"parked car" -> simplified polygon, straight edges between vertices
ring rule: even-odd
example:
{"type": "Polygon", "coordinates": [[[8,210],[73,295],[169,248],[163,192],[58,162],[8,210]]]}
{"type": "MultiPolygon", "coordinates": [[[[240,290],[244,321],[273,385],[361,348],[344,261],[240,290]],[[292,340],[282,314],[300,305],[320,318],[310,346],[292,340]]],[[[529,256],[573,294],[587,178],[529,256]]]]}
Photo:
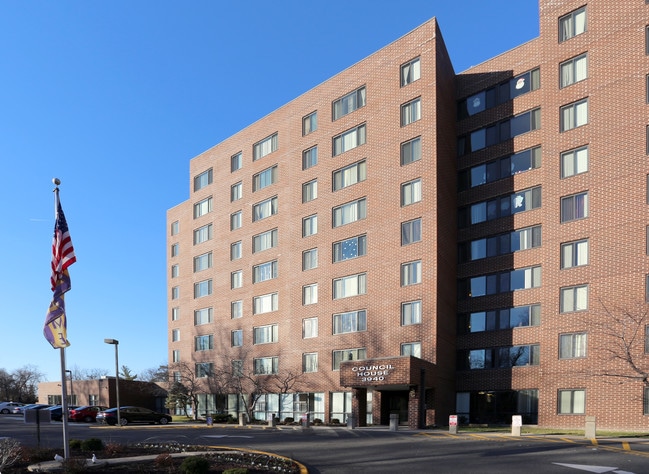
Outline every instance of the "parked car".
{"type": "MultiPolygon", "coordinates": [[[[62,406],[60,405],[54,405],[56,406],[51,406],[47,408],[50,412],[50,417],[52,421],[62,421],[62,406]]],[[[75,405],[70,405],[72,406],[68,406],[68,410],[78,407],[75,405]]]]}
{"type": "Polygon", "coordinates": [[[24,411],[30,409],[42,409],[50,407],[52,405],[44,404],[29,404],[27,405],[20,406],[18,407],[14,407],[12,413],[17,414],[24,414],[24,411]]]}
{"type": "Polygon", "coordinates": [[[15,402],[1,402],[0,405],[0,413],[3,414],[7,414],[12,413],[14,408],[24,406],[24,404],[23,403],[15,402]]]}
{"type": "Polygon", "coordinates": [[[74,408],[69,411],[69,420],[72,421],[80,422],[82,421],[87,423],[96,421],[96,417],[99,411],[103,411],[109,408],[104,406],[89,405],[74,408]]]}
{"type": "MultiPolygon", "coordinates": [[[[132,423],[147,423],[154,424],[158,423],[164,425],[172,421],[172,417],[167,414],[156,412],[146,408],[131,406],[120,407],[120,424],[123,426],[132,423]]],[[[113,425],[117,424],[117,408],[111,408],[97,413],[96,420],[98,422],[113,425]]]]}

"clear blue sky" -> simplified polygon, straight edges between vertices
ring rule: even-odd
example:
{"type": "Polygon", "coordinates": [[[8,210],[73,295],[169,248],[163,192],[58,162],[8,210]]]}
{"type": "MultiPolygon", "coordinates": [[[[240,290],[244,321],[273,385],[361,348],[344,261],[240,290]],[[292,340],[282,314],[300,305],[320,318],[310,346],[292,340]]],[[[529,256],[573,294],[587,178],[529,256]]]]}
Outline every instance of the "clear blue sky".
{"type": "Polygon", "coordinates": [[[60,380],[59,351],[52,348],[41,333],[51,294],[49,285],[53,215],[52,177],[61,178],[60,194],[78,259],[70,268],[73,289],[66,295],[70,346],[66,351],[68,369],[114,371],[114,348],[103,343],[104,338],[119,339],[120,365],[127,365],[134,373],[167,363],[166,252],[166,210],[189,198],[188,160],[405,34],[432,17],[437,17],[457,73],[538,36],[538,0],[414,0],[403,2],[384,0],[270,1],[66,0],[5,0],[0,5],[0,161],[3,177],[0,191],[6,219],[3,226],[0,318],[3,338],[0,367],[10,371],[30,364],[40,369],[50,381],[60,380]]]}

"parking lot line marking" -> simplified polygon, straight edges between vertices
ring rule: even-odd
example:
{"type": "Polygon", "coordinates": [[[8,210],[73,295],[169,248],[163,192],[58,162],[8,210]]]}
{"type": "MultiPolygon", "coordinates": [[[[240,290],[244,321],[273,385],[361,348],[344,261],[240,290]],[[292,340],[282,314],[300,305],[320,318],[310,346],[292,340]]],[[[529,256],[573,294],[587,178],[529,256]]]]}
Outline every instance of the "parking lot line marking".
{"type": "Polygon", "coordinates": [[[626,451],[631,451],[630,445],[629,443],[625,441],[626,442],[622,442],[623,449],[626,451]]]}

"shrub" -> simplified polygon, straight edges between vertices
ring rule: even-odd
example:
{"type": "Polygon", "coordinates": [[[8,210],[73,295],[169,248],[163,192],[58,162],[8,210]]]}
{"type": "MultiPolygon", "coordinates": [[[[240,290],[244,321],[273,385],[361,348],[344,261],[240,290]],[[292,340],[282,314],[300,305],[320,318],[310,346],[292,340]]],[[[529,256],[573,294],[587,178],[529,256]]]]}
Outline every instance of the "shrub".
{"type": "Polygon", "coordinates": [[[323,422],[323,420],[318,418],[314,418],[313,423],[313,424],[317,425],[321,425],[323,422]]]}
{"type": "Polygon", "coordinates": [[[117,455],[118,455],[126,450],[125,446],[121,444],[113,442],[110,442],[106,444],[104,448],[104,452],[107,457],[113,457],[117,455]]]}
{"type": "Polygon", "coordinates": [[[173,458],[170,453],[163,453],[161,454],[160,454],[155,458],[154,463],[157,468],[171,468],[174,464],[173,458]]]}
{"type": "Polygon", "coordinates": [[[5,468],[10,466],[20,459],[21,453],[21,449],[20,444],[17,440],[10,438],[4,438],[0,440],[0,472],[5,468]]]}
{"type": "Polygon", "coordinates": [[[76,439],[74,439],[69,441],[69,446],[71,450],[81,450],[82,442],[83,441],[76,439]]]}
{"type": "Polygon", "coordinates": [[[63,472],[67,474],[78,474],[87,472],[86,467],[86,458],[69,458],[62,461],[63,472]]]}
{"type": "Polygon", "coordinates": [[[203,474],[208,473],[210,468],[210,464],[209,460],[204,457],[200,456],[194,456],[186,458],[181,464],[180,467],[180,472],[184,474],[203,474]]]}
{"type": "Polygon", "coordinates": [[[223,474],[248,474],[248,469],[244,468],[230,468],[232,469],[227,469],[223,471],[223,474]]]}
{"type": "Polygon", "coordinates": [[[101,451],[105,448],[102,440],[97,438],[89,438],[82,441],[81,446],[82,451],[88,452],[95,451],[101,451]]]}
{"type": "Polygon", "coordinates": [[[340,420],[337,418],[332,418],[331,420],[331,424],[340,424],[340,420]]]}
{"type": "Polygon", "coordinates": [[[292,417],[287,417],[284,419],[284,423],[287,424],[295,423],[294,422],[294,418],[292,417]]]}

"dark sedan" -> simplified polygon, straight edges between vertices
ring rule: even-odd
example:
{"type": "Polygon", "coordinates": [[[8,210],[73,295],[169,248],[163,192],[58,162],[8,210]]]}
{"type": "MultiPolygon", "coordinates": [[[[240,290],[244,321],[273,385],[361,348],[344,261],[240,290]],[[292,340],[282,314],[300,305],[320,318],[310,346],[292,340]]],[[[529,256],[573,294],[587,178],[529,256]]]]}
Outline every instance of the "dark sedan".
{"type": "MultiPolygon", "coordinates": [[[[46,409],[50,411],[51,420],[54,421],[62,421],[62,406],[58,405],[54,406],[51,406],[46,409]]],[[[76,405],[70,405],[72,406],[68,406],[68,410],[72,409],[76,407],[76,405]]]]}
{"type": "MultiPolygon", "coordinates": [[[[172,417],[167,414],[156,412],[146,408],[131,406],[120,407],[120,424],[124,426],[131,423],[145,423],[154,424],[158,423],[164,425],[172,421],[172,417]]],[[[117,425],[117,408],[111,408],[98,412],[96,419],[97,422],[112,425],[117,425]]]]}

